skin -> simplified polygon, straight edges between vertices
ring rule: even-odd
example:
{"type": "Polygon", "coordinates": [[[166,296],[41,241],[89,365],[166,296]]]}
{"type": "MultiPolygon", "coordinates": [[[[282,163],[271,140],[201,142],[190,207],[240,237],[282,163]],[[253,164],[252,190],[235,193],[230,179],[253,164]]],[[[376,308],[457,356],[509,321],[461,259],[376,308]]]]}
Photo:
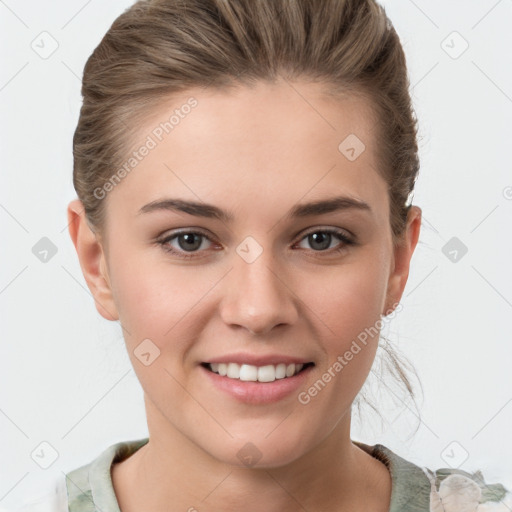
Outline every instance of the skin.
{"type": "MultiPolygon", "coordinates": [[[[100,314],[106,319],[120,321],[133,367],[144,391],[150,442],[129,458],[113,466],[112,481],[122,511],[151,510],[196,510],[294,511],[389,510],[392,480],[385,465],[356,446],[350,439],[351,404],[367,378],[376,353],[378,337],[370,338],[366,346],[306,406],[298,402],[296,393],[268,406],[241,403],[210,384],[199,365],[213,357],[238,351],[259,354],[277,353],[303,357],[315,363],[301,392],[308,389],[347,350],[360,333],[391,312],[402,296],[420,229],[422,211],[416,206],[411,207],[402,245],[392,246],[387,185],[376,171],[374,122],[365,100],[351,97],[335,100],[323,95],[320,85],[296,81],[292,86],[282,80],[224,92],[193,89],[164,101],[138,132],[140,144],[173,111],[194,95],[199,105],[107,195],[107,221],[104,232],[95,235],[87,225],[80,200],[71,201],[68,208],[69,229],[83,272],[100,314]],[[208,202],[232,213],[232,223],[169,211],[138,214],[138,210],[149,202],[167,197],[208,202]],[[287,218],[288,211],[297,204],[328,198],[342,194],[368,202],[372,211],[346,210],[296,219],[287,218]],[[190,261],[168,253],[154,240],[180,228],[198,228],[208,234],[190,261]],[[354,235],[357,245],[344,245],[334,234],[326,250],[305,235],[335,227],[354,235]],[[351,132],[364,142],[366,149],[355,161],[349,161],[337,148],[351,132]],[[133,354],[136,347],[147,337],[160,349],[160,355],[147,367],[133,354]],[[254,238],[264,250],[256,260],[248,264],[235,250],[248,235],[254,238]],[[236,454],[249,441],[263,454],[256,466],[245,467],[236,454]]],[[[168,244],[187,255],[176,238],[168,244]]]]}

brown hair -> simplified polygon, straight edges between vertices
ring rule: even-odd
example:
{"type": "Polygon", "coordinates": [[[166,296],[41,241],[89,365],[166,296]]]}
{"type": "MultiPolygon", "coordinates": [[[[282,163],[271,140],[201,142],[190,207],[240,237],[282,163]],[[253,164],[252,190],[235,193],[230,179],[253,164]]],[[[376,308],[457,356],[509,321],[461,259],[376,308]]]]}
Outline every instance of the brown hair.
{"type": "MultiPolygon", "coordinates": [[[[351,94],[366,97],[375,117],[379,171],[388,185],[391,229],[394,243],[401,242],[410,207],[407,203],[413,191],[418,172],[417,123],[411,103],[405,57],[399,38],[382,6],[371,0],[140,0],[116,19],[86,63],[82,86],[83,104],[73,140],[74,163],[73,183],[92,229],[101,233],[106,221],[106,200],[98,199],[94,192],[105,184],[125,159],[133,143],[140,123],[163,99],[192,87],[201,86],[222,89],[238,85],[249,85],[257,81],[274,81],[279,75],[289,80],[309,80],[323,84],[331,95],[351,94]]],[[[410,396],[415,399],[411,385],[392,350],[384,348],[389,355],[391,372],[405,384],[410,396]]]]}

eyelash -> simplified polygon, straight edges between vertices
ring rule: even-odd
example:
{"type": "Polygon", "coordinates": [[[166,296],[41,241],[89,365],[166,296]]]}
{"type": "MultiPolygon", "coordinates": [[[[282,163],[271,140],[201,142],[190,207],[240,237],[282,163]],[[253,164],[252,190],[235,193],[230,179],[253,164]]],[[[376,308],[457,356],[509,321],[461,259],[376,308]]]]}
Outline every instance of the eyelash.
{"type": "MultiPolygon", "coordinates": [[[[211,242],[213,242],[208,235],[200,231],[191,231],[183,230],[166,237],[161,240],[157,240],[157,243],[162,247],[164,251],[183,259],[188,259],[197,258],[198,251],[187,253],[183,251],[179,251],[167,245],[171,241],[177,238],[181,235],[188,234],[199,235],[205,238],[211,242]]],[[[345,246],[356,245],[356,242],[341,230],[331,228],[329,229],[316,229],[308,232],[303,235],[298,242],[299,243],[310,235],[319,233],[336,235],[342,243],[339,247],[330,249],[317,251],[311,250],[316,253],[321,253],[336,254],[341,252],[347,248],[345,246]]]]}

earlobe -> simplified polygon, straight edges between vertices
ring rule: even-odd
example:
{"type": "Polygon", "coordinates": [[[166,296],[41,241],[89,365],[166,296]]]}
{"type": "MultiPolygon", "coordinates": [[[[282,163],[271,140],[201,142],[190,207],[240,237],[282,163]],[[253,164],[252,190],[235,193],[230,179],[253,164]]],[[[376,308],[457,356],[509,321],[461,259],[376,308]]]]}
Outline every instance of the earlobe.
{"type": "Polygon", "coordinates": [[[382,314],[385,316],[389,315],[397,306],[401,298],[406,285],[409,273],[411,259],[418,242],[421,224],[421,218],[422,212],[420,208],[416,206],[411,206],[408,215],[407,225],[402,244],[394,248],[394,267],[389,277],[387,291],[385,308],[382,314]]]}
{"type": "Polygon", "coordinates": [[[95,305],[98,311],[105,319],[114,321],[119,319],[117,308],[115,304],[108,274],[105,256],[103,247],[97,236],[90,228],[86,218],[82,202],[77,199],[70,202],[67,209],[68,223],[68,228],[70,236],[76,249],[83,275],[95,301],[95,305]]]}

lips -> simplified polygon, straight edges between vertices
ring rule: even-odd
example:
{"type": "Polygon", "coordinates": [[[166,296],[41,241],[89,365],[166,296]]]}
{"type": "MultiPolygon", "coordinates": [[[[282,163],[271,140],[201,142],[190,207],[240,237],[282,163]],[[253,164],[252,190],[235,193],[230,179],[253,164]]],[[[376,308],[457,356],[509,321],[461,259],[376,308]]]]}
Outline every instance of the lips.
{"type": "Polygon", "coordinates": [[[314,362],[288,362],[292,361],[301,361],[296,358],[284,357],[238,357],[228,356],[209,362],[204,362],[199,365],[202,373],[207,380],[208,386],[246,405],[268,405],[286,399],[292,399],[306,383],[315,366],[314,362]],[[263,361],[264,364],[254,364],[254,360],[263,361]],[[278,361],[272,364],[268,363],[269,360],[278,361]]]}

